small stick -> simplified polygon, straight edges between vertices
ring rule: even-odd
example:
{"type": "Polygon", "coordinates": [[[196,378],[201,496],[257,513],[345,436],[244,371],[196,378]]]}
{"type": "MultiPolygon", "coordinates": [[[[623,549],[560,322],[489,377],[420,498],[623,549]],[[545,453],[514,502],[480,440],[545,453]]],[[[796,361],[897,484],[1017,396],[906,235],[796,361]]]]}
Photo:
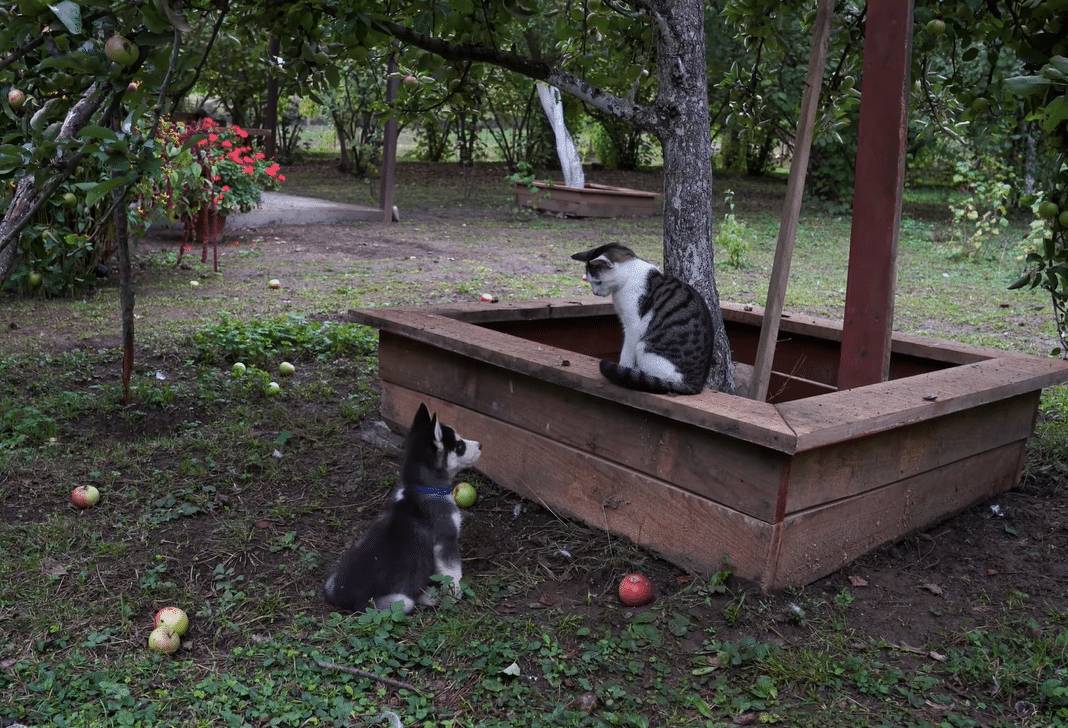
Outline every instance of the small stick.
{"type": "Polygon", "coordinates": [[[382,676],[366,671],[360,669],[319,660],[316,660],[316,664],[321,668],[343,672],[366,678],[386,684],[399,689],[405,689],[424,696],[426,693],[413,685],[406,682],[382,676]]]}

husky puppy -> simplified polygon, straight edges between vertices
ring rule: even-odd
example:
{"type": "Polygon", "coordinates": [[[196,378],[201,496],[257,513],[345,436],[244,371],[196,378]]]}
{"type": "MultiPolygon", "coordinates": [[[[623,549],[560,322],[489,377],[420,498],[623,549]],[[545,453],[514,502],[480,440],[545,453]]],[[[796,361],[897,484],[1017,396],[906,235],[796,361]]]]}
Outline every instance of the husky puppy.
{"type": "Polygon", "coordinates": [[[618,363],[608,360],[600,361],[600,372],[615,384],[633,389],[657,393],[696,394],[703,390],[712,364],[713,350],[712,318],[704,299],[687,283],[662,273],[654,264],[640,258],[627,247],[612,243],[570,256],[586,264],[586,277],[595,296],[611,296],[624,331],[624,340],[618,363]]]}
{"type": "Polygon", "coordinates": [[[461,513],[452,496],[451,479],[460,470],[474,465],[480,455],[480,443],[460,437],[453,428],[444,425],[421,403],[406,439],[399,482],[387,509],[360,540],[348,549],[327,579],[323,591],[326,601],[341,610],[360,611],[372,604],[379,609],[388,609],[395,601],[403,604],[404,612],[411,612],[416,602],[433,606],[433,600],[426,592],[434,574],[451,576],[451,588],[456,597],[460,597],[461,562],[459,546],[461,513]]]}

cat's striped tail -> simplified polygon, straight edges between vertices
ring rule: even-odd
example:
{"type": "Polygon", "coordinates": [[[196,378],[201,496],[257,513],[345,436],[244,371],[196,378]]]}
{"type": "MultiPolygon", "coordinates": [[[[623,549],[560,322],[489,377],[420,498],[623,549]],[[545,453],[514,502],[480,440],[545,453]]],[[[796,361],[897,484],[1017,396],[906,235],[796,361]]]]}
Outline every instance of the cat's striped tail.
{"type": "Polygon", "coordinates": [[[683,382],[676,383],[650,375],[636,368],[626,367],[607,359],[601,359],[600,364],[600,371],[608,380],[620,386],[641,391],[664,394],[668,393],[687,394],[695,394],[683,382]]]}

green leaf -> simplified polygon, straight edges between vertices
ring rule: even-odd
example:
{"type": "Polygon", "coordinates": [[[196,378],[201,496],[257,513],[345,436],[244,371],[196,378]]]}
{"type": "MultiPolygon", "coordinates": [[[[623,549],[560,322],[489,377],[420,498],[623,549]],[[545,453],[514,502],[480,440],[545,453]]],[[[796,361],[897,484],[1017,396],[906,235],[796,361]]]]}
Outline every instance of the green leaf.
{"type": "Polygon", "coordinates": [[[1032,275],[1029,271],[1018,278],[1018,279],[1008,286],[1008,290],[1016,290],[1024,287],[1031,281],[1032,275]]]}
{"type": "Polygon", "coordinates": [[[126,176],[118,176],[99,183],[87,192],[85,200],[87,205],[91,206],[97,202],[114,189],[130,181],[130,178],[126,176]]]}
{"type": "Polygon", "coordinates": [[[1052,132],[1063,120],[1068,119],[1068,96],[1060,95],[1045,107],[1045,112],[1042,124],[1043,129],[1048,132],[1052,132]]]}
{"type": "Polygon", "coordinates": [[[1004,83],[1007,89],[1012,93],[1018,96],[1029,96],[1044,90],[1053,83],[1048,79],[1040,76],[1017,76],[1006,79],[1004,83]]]}
{"type": "Polygon", "coordinates": [[[189,32],[191,27],[182,14],[171,7],[169,0],[157,0],[156,4],[159,9],[167,18],[173,27],[182,32],[189,32]]]}
{"type": "Polygon", "coordinates": [[[79,132],[79,137],[92,138],[108,141],[117,141],[118,137],[114,131],[98,125],[88,125],[79,132]]]}
{"type": "Polygon", "coordinates": [[[1051,66],[1062,74],[1068,75],[1068,57],[1057,55],[1051,58],[1048,65],[1051,66]]]}
{"type": "Polygon", "coordinates": [[[52,11],[69,32],[76,35],[82,33],[82,23],[81,10],[77,3],[70,0],[64,0],[61,2],[49,6],[52,11]]]}

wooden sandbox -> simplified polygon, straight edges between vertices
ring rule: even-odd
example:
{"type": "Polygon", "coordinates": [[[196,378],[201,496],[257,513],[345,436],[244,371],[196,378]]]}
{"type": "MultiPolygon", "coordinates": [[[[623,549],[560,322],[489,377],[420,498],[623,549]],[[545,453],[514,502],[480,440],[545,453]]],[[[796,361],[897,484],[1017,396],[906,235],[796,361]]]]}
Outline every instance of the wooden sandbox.
{"type": "MultiPolygon", "coordinates": [[[[394,426],[406,426],[422,400],[484,448],[478,468],[497,483],[549,508],[629,538],[687,569],[709,574],[728,562],[736,574],[771,590],[805,584],[836,570],[870,550],[1014,486],[1020,477],[1042,387],[1068,380],[1068,364],[1058,360],[1014,355],[912,336],[894,335],[889,382],[836,391],[841,324],[797,315],[783,319],[768,404],[712,391],[689,397],[669,397],[626,390],[608,383],[598,372],[598,358],[617,356],[622,335],[611,304],[599,299],[490,306],[481,304],[419,309],[365,309],[356,313],[359,321],[379,328],[383,416],[394,426]]],[[[761,311],[725,304],[724,314],[741,380],[750,369],[759,335],[761,311]]]]}
{"type": "Polygon", "coordinates": [[[631,218],[655,216],[660,214],[660,194],[628,188],[590,183],[586,183],[583,188],[567,186],[561,183],[534,181],[530,187],[519,183],[515,185],[516,202],[518,206],[574,217],[613,218],[631,218]]]}

